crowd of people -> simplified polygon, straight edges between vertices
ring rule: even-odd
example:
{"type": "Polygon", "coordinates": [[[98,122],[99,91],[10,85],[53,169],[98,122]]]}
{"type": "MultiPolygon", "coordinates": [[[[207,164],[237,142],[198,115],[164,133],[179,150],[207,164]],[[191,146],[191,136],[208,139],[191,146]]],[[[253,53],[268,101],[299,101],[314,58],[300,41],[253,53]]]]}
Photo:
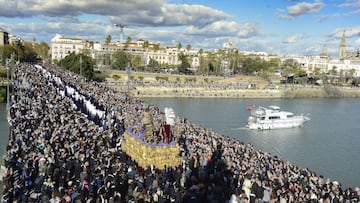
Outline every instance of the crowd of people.
{"type": "Polygon", "coordinates": [[[194,203],[207,202],[211,203],[236,202],[359,202],[360,194],[359,188],[342,188],[341,183],[327,179],[306,168],[301,168],[238,140],[231,139],[179,117],[175,118],[176,132],[172,138],[180,147],[179,155],[184,161],[177,167],[165,167],[161,170],[152,166],[140,167],[121,150],[122,135],[130,127],[136,134],[144,131],[143,117],[145,113],[151,116],[150,123],[155,137],[164,121],[164,112],[157,107],[92,81],[88,81],[82,77],[50,64],[35,65],[19,64],[14,72],[14,89],[11,99],[10,119],[11,127],[7,149],[4,159],[6,171],[3,175],[3,193],[2,202],[102,202],[175,202],[194,203]]]}

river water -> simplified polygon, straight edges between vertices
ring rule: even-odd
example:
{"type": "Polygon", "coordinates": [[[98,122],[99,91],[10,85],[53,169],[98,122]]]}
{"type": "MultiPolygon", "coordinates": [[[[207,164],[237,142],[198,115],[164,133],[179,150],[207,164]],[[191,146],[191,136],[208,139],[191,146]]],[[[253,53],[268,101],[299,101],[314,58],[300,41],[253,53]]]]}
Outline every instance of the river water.
{"type": "MultiPolygon", "coordinates": [[[[269,152],[304,168],[308,168],[320,175],[338,181],[342,184],[343,188],[350,187],[360,186],[360,99],[354,99],[244,99],[171,99],[156,98],[145,100],[162,108],[169,107],[173,108],[176,114],[187,119],[191,122],[199,124],[204,127],[211,128],[224,135],[252,144],[257,148],[269,152]],[[253,104],[259,106],[278,105],[283,109],[298,113],[310,114],[311,121],[302,128],[280,130],[264,131],[251,131],[244,128],[246,124],[249,113],[245,107],[253,104]]],[[[8,138],[9,127],[6,118],[6,111],[5,104],[0,104],[0,154],[2,158],[5,151],[8,138]]]]}
{"type": "Polygon", "coordinates": [[[330,179],[339,181],[342,184],[343,188],[350,187],[360,186],[360,99],[239,99],[176,99],[154,98],[145,100],[162,108],[169,107],[173,108],[176,114],[187,119],[191,122],[199,124],[204,127],[213,129],[217,132],[230,137],[252,144],[257,148],[270,153],[299,166],[310,169],[318,174],[330,179]],[[309,114],[311,120],[302,128],[266,131],[248,130],[243,127],[246,125],[249,114],[245,107],[252,104],[262,106],[275,105],[279,106],[283,109],[299,114],[309,114]]]}

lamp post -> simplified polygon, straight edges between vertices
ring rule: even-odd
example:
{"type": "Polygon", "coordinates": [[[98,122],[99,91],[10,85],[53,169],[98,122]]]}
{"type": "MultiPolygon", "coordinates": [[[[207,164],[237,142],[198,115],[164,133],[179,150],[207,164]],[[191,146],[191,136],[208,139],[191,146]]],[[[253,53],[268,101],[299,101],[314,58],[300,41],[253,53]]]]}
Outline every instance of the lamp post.
{"type": "Polygon", "coordinates": [[[82,74],[82,55],[80,55],[80,72],[79,70],[80,73],[80,77],[82,74]]]}
{"type": "Polygon", "coordinates": [[[6,109],[9,110],[10,106],[9,101],[9,73],[10,59],[6,59],[6,63],[7,79],[7,89],[6,93],[7,97],[6,109]]]}
{"type": "Polygon", "coordinates": [[[127,92],[129,95],[130,89],[130,81],[131,67],[129,62],[128,61],[128,66],[126,67],[126,71],[128,76],[127,81],[127,92]]]}

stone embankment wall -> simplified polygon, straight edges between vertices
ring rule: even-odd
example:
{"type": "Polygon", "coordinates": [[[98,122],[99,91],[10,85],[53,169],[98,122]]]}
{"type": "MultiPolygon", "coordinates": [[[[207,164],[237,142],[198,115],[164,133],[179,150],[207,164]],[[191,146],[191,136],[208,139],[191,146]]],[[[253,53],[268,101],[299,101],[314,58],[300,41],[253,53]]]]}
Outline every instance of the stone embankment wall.
{"type": "Polygon", "coordinates": [[[146,74],[142,73],[132,73],[129,75],[122,71],[114,71],[107,74],[107,85],[114,88],[119,91],[128,92],[135,97],[145,98],[149,97],[180,98],[340,98],[344,97],[349,98],[360,98],[360,88],[338,87],[329,85],[323,86],[314,86],[290,85],[286,86],[280,85],[274,85],[274,82],[270,85],[269,81],[264,80],[258,77],[252,76],[243,76],[231,78],[214,77],[192,76],[170,75],[146,74]],[[156,77],[169,79],[167,81],[159,82],[156,77]],[[249,88],[249,85],[255,85],[255,88],[249,88]],[[119,78],[113,79],[115,74],[119,78]]]}
{"type": "Polygon", "coordinates": [[[135,97],[144,98],[158,97],[169,98],[360,98],[360,88],[350,88],[328,87],[310,87],[278,89],[217,89],[197,87],[179,87],[153,86],[131,86],[127,90],[128,86],[116,85],[118,86],[109,85],[119,91],[129,91],[129,93],[135,97]]]}

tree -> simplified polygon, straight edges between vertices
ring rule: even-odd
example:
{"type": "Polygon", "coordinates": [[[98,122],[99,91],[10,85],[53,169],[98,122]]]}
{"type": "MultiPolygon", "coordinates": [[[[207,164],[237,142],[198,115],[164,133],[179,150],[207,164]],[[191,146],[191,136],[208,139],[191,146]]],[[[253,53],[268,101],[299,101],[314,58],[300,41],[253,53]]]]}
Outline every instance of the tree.
{"type": "Polygon", "coordinates": [[[186,47],[186,50],[189,51],[190,51],[192,47],[191,46],[189,43],[186,47]]]}
{"type": "Polygon", "coordinates": [[[230,59],[230,68],[233,74],[238,73],[239,71],[239,54],[237,49],[235,49],[235,50],[231,52],[230,59]]]}
{"type": "Polygon", "coordinates": [[[116,51],[112,56],[113,59],[112,60],[111,66],[113,69],[122,70],[126,70],[126,68],[129,62],[130,62],[130,58],[125,52],[121,51],[116,51]]]}
{"type": "Polygon", "coordinates": [[[337,66],[334,65],[330,71],[329,70],[329,74],[334,75],[338,74],[337,73],[337,66]]]}
{"type": "Polygon", "coordinates": [[[93,68],[95,63],[93,59],[89,56],[84,54],[75,54],[75,52],[72,52],[72,53],[66,56],[66,57],[59,61],[59,62],[62,66],[62,67],[75,73],[81,74],[83,76],[88,79],[94,79],[94,70],[93,68]]]}
{"type": "Polygon", "coordinates": [[[3,67],[6,63],[6,59],[10,59],[12,53],[16,53],[14,54],[18,55],[18,49],[15,47],[11,45],[7,44],[6,45],[0,46],[0,55],[1,53],[0,57],[1,61],[0,59],[1,65],[3,65],[3,67]]]}
{"type": "Polygon", "coordinates": [[[142,61],[142,57],[138,55],[135,56],[131,58],[131,62],[132,66],[136,68],[137,69],[141,68],[142,64],[143,66],[142,61]]]}
{"type": "Polygon", "coordinates": [[[299,64],[296,60],[292,59],[287,59],[283,62],[282,66],[283,72],[286,76],[290,76],[295,75],[299,72],[300,68],[300,66],[299,64]]]}
{"type": "Polygon", "coordinates": [[[148,68],[149,70],[147,71],[154,72],[158,71],[159,67],[159,63],[155,60],[151,58],[149,62],[148,68]]]}
{"type": "Polygon", "coordinates": [[[190,74],[191,71],[189,70],[190,66],[190,64],[187,59],[186,55],[182,52],[180,52],[179,55],[179,59],[181,60],[181,64],[178,67],[178,69],[179,73],[188,74],[190,74]]]}
{"type": "Polygon", "coordinates": [[[149,49],[149,41],[145,40],[147,41],[144,41],[143,48],[147,49],[148,47],[149,49]]]}
{"type": "Polygon", "coordinates": [[[20,46],[20,49],[23,51],[24,55],[23,61],[28,62],[34,62],[36,61],[38,57],[33,47],[32,43],[28,42],[26,42],[22,45],[24,46],[20,46]]]}
{"type": "Polygon", "coordinates": [[[208,53],[206,62],[207,64],[208,74],[211,75],[219,75],[221,72],[221,66],[220,68],[221,62],[215,53],[208,53]]]}
{"type": "Polygon", "coordinates": [[[130,36],[129,35],[125,43],[125,47],[127,48],[132,40],[130,36]]]}
{"type": "Polygon", "coordinates": [[[179,51],[182,47],[182,44],[180,43],[178,43],[177,47],[179,51]]]}
{"type": "Polygon", "coordinates": [[[155,51],[159,51],[160,49],[160,44],[154,44],[154,49],[155,51]]]}
{"type": "Polygon", "coordinates": [[[106,37],[105,44],[107,45],[111,43],[112,37],[113,36],[109,35],[106,37]]]}
{"type": "Polygon", "coordinates": [[[50,48],[48,44],[46,42],[42,42],[40,43],[35,45],[34,50],[38,57],[39,57],[43,60],[48,59],[49,57],[49,52],[50,48]]]}

